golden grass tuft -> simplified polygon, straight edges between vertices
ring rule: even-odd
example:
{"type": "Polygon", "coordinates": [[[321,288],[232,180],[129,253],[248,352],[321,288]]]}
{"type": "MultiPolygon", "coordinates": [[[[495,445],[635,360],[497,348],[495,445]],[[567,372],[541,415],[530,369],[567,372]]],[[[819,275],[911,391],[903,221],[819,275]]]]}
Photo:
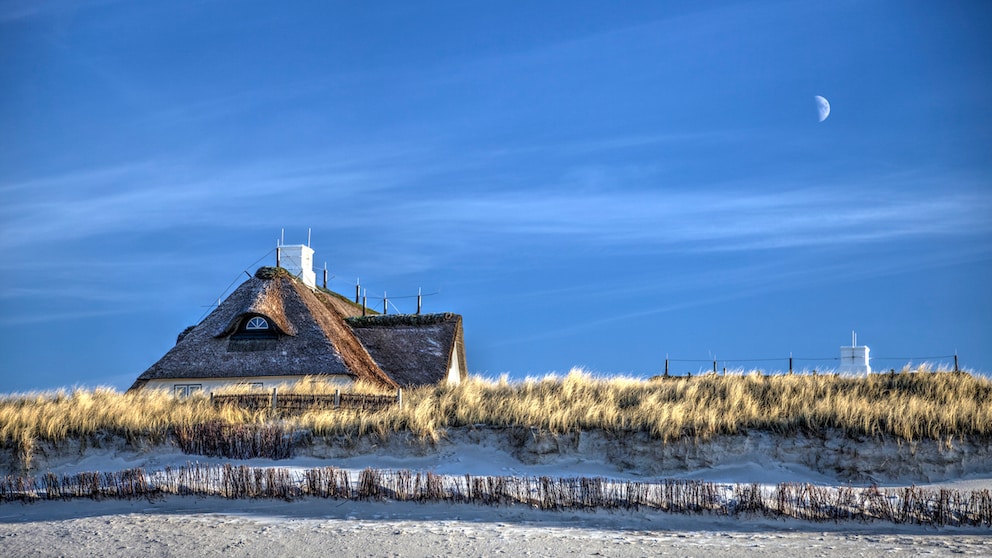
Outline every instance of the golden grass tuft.
{"type": "MultiPolygon", "coordinates": [[[[234,424],[278,422],[285,426],[310,430],[315,436],[376,434],[384,437],[396,432],[408,432],[427,440],[438,440],[447,428],[464,426],[531,427],[554,433],[588,430],[647,433],[666,442],[688,437],[701,439],[759,431],[786,434],[840,431],[851,437],[893,437],[904,440],[991,439],[992,435],[992,380],[964,373],[938,372],[926,369],[849,378],[830,374],[763,375],[755,372],[645,380],[626,378],[598,378],[578,369],[562,377],[552,376],[515,382],[472,377],[456,386],[433,386],[404,391],[404,406],[375,412],[354,410],[314,411],[287,417],[274,416],[267,410],[251,412],[233,407],[214,408],[205,393],[181,400],[164,391],[118,392],[109,388],[0,396],[0,446],[16,448],[27,459],[37,441],[59,442],[68,438],[107,435],[136,439],[161,440],[179,428],[211,422],[234,424]]],[[[333,393],[337,386],[309,379],[279,390],[298,393],[333,393]]],[[[356,386],[348,391],[370,393],[378,391],[370,386],[356,386]]]]}

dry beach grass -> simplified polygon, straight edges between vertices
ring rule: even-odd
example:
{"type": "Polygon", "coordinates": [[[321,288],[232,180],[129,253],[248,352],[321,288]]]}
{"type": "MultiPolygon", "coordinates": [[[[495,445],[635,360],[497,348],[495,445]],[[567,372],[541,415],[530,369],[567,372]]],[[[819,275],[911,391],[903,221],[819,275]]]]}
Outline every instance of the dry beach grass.
{"type": "MultiPolygon", "coordinates": [[[[34,443],[109,436],[158,441],[181,429],[209,423],[234,425],[274,423],[311,432],[315,436],[411,433],[424,439],[438,439],[447,428],[474,425],[531,427],[553,433],[587,430],[647,433],[656,440],[701,439],[759,431],[781,434],[840,431],[851,437],[892,437],[903,440],[985,440],[992,437],[992,381],[982,376],[924,369],[854,378],[825,374],[766,375],[755,373],[658,378],[649,381],[626,378],[598,378],[577,369],[562,377],[554,376],[515,382],[474,377],[456,386],[428,387],[404,391],[404,406],[378,411],[347,410],[310,412],[288,417],[275,416],[267,410],[251,411],[231,406],[214,407],[206,394],[178,400],[165,391],[122,393],[105,388],[3,396],[0,400],[0,445],[17,449],[24,463],[29,463],[34,443]]],[[[290,393],[334,393],[331,386],[312,380],[284,387],[290,393]]],[[[370,386],[356,386],[357,391],[371,392],[370,386]]]]}

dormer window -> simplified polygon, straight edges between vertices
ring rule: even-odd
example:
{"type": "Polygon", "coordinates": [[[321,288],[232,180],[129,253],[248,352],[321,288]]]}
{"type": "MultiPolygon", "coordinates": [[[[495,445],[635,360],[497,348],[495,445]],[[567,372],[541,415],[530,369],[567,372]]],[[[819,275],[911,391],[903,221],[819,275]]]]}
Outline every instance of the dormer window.
{"type": "MultiPolygon", "coordinates": [[[[274,342],[279,337],[279,333],[274,324],[266,317],[259,315],[248,315],[242,317],[236,329],[230,337],[231,341],[248,340],[254,341],[263,340],[271,340],[274,342]]],[[[258,348],[264,346],[267,350],[275,347],[270,343],[261,345],[251,344],[252,350],[263,350],[258,348]]]]}
{"type": "Polygon", "coordinates": [[[270,328],[268,321],[264,318],[257,316],[250,318],[245,327],[245,331],[258,331],[269,330],[270,328]]]}
{"type": "Polygon", "coordinates": [[[270,351],[276,349],[279,333],[274,324],[270,322],[268,318],[258,315],[248,315],[242,317],[236,329],[229,339],[228,346],[228,352],[243,352],[270,351]]]}

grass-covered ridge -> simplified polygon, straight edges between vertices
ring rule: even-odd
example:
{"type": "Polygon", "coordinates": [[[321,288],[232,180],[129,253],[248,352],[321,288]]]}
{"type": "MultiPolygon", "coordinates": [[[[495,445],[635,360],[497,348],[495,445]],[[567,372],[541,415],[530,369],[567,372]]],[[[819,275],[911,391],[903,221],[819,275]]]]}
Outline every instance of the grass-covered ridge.
{"type": "MultiPolygon", "coordinates": [[[[267,411],[250,412],[230,407],[214,408],[205,394],[180,401],[160,390],[123,393],[110,389],[0,396],[0,446],[17,448],[28,460],[35,442],[110,435],[143,440],[164,439],[178,429],[206,423],[259,424],[277,421],[284,427],[308,429],[316,436],[410,433],[428,439],[438,439],[447,428],[474,425],[530,427],[556,433],[584,430],[647,433],[657,440],[670,441],[688,437],[702,439],[760,431],[784,434],[841,431],[852,437],[893,437],[904,440],[992,439],[992,380],[964,373],[921,370],[867,376],[730,374],[671,378],[648,381],[625,378],[595,378],[581,371],[518,382],[472,378],[456,386],[437,386],[404,391],[404,407],[375,412],[337,410],[312,412],[290,417],[271,416],[267,411]]],[[[284,389],[305,393],[334,391],[333,387],[307,380],[284,389]]]]}

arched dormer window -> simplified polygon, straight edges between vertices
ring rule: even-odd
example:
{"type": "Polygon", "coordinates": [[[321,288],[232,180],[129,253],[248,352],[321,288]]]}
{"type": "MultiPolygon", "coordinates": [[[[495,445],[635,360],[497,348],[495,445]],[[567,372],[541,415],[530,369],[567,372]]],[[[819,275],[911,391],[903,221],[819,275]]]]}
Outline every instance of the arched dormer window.
{"type": "Polygon", "coordinates": [[[250,315],[244,317],[231,337],[233,339],[276,339],[278,336],[278,332],[272,323],[265,317],[258,315],[250,315]]]}
{"type": "Polygon", "coordinates": [[[254,331],[269,330],[270,328],[268,321],[266,319],[259,316],[251,317],[246,324],[245,329],[247,331],[254,331]]]}
{"type": "Polygon", "coordinates": [[[228,352],[242,352],[271,351],[277,348],[279,333],[274,324],[266,317],[255,314],[250,314],[242,317],[238,323],[234,332],[230,335],[228,346],[228,352]]]}

